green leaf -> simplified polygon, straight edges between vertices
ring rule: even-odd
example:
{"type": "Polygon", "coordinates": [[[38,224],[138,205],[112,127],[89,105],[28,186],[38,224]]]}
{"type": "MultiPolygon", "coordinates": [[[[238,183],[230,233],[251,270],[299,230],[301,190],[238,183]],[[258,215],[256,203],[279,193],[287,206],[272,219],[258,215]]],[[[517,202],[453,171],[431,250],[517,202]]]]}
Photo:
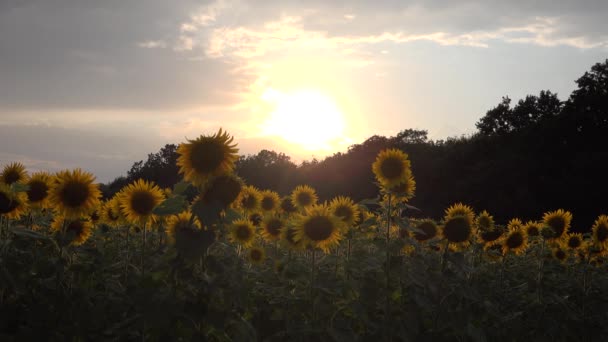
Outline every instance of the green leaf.
{"type": "Polygon", "coordinates": [[[153,210],[153,213],[157,215],[171,215],[178,214],[183,211],[187,204],[185,196],[179,195],[168,199],[163,202],[153,210]]]}
{"type": "Polygon", "coordinates": [[[375,205],[375,206],[379,205],[379,203],[378,199],[364,199],[357,204],[361,205],[366,206],[366,207],[370,205],[375,205]]]}
{"type": "Polygon", "coordinates": [[[182,181],[174,185],[173,190],[173,194],[178,195],[182,195],[190,185],[190,183],[188,182],[182,181]]]}
{"type": "Polygon", "coordinates": [[[45,235],[40,233],[26,228],[14,227],[15,228],[11,228],[11,232],[18,236],[26,237],[41,240],[47,240],[50,238],[49,237],[45,235]]]}
{"type": "Polygon", "coordinates": [[[26,184],[18,183],[15,183],[11,184],[11,191],[15,193],[22,192],[27,192],[30,188],[30,186],[26,184]]]}
{"type": "Polygon", "coordinates": [[[225,211],[225,215],[224,220],[226,223],[230,223],[234,222],[234,221],[242,218],[242,215],[237,211],[231,208],[230,208],[225,211]]]}

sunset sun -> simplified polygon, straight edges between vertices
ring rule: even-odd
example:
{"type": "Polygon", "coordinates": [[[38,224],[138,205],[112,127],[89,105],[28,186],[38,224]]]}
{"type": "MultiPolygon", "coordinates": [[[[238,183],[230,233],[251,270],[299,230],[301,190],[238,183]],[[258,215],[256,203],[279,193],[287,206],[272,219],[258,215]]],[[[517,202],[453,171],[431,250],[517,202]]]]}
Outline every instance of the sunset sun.
{"type": "Polygon", "coordinates": [[[298,145],[303,149],[311,151],[331,150],[343,137],[345,123],[343,114],[334,100],[321,92],[313,90],[301,90],[289,93],[281,92],[270,88],[263,93],[262,100],[269,104],[270,110],[268,116],[262,127],[263,133],[270,136],[277,136],[291,143],[298,145]]]}

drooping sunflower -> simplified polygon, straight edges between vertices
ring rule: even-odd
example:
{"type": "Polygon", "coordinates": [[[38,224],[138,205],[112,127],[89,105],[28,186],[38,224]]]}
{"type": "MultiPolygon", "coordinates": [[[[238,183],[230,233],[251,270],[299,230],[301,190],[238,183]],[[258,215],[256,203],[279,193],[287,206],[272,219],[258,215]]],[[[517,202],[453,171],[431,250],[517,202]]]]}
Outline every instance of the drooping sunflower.
{"type": "Polygon", "coordinates": [[[300,240],[296,240],[296,230],[295,226],[287,225],[281,230],[280,241],[288,248],[292,250],[300,250],[304,248],[304,243],[300,240]]]}
{"type": "Polygon", "coordinates": [[[101,195],[98,185],[93,183],[95,178],[91,173],[85,172],[80,169],[76,169],[71,171],[67,170],[57,173],[49,194],[49,200],[56,211],[61,215],[71,218],[78,218],[87,214],[99,204],[99,199],[101,195]]]}
{"type": "Polygon", "coordinates": [[[570,250],[578,251],[584,247],[584,242],[583,237],[581,233],[568,233],[562,236],[562,242],[563,246],[570,250]]]}
{"type": "Polygon", "coordinates": [[[451,246],[456,247],[465,247],[469,245],[469,240],[472,234],[472,230],[471,221],[470,217],[465,216],[461,215],[455,215],[457,216],[452,216],[447,219],[441,229],[442,236],[448,241],[451,246]]]}
{"type": "Polygon", "coordinates": [[[387,149],[380,152],[372,166],[372,170],[379,183],[386,189],[390,189],[395,187],[402,183],[408,181],[408,176],[411,176],[410,168],[411,164],[406,153],[398,149],[387,149]]]}
{"type": "Polygon", "coordinates": [[[25,167],[22,163],[15,162],[7,165],[4,167],[2,172],[0,175],[0,182],[5,184],[10,185],[14,183],[26,183],[27,179],[27,173],[25,167]]]}
{"type": "Polygon", "coordinates": [[[177,152],[179,156],[176,164],[180,167],[180,173],[184,175],[184,179],[191,182],[197,186],[202,185],[211,177],[231,172],[234,168],[235,161],[238,159],[236,144],[232,144],[234,139],[220,128],[217,134],[209,136],[202,135],[198,138],[179,145],[177,152]]]}
{"type": "Polygon", "coordinates": [[[558,239],[568,232],[572,218],[572,214],[570,212],[561,209],[551,212],[545,213],[543,217],[544,224],[553,229],[553,239],[558,239]]]}
{"type": "Polygon", "coordinates": [[[26,193],[31,207],[36,208],[48,208],[50,204],[49,199],[49,195],[54,179],[49,173],[45,172],[37,172],[33,173],[26,183],[29,187],[26,193]]]}
{"type": "Polygon", "coordinates": [[[110,226],[115,227],[119,225],[121,220],[121,212],[119,208],[118,198],[116,196],[110,200],[104,203],[101,209],[101,221],[106,224],[110,226]]]}
{"type": "Polygon", "coordinates": [[[119,200],[121,210],[128,222],[135,224],[139,224],[144,225],[155,221],[157,216],[153,214],[153,210],[165,200],[163,191],[156,185],[153,183],[140,179],[125,187],[120,193],[119,200]]]}
{"type": "Polygon", "coordinates": [[[286,225],[286,222],[282,218],[272,215],[267,215],[263,220],[261,224],[262,229],[261,234],[264,239],[269,242],[276,241],[280,239],[281,232],[286,225]]]}
{"type": "Polygon", "coordinates": [[[406,202],[414,197],[415,192],[416,188],[416,183],[414,178],[410,170],[408,168],[406,178],[402,182],[387,189],[390,193],[394,194],[397,200],[406,202]]]}
{"type": "Polygon", "coordinates": [[[325,205],[315,205],[306,210],[306,214],[300,214],[296,219],[296,225],[295,239],[311,246],[322,250],[327,253],[330,248],[338,244],[342,237],[342,233],[344,224],[341,219],[332,214],[330,208],[325,205]]]}
{"type": "Polygon", "coordinates": [[[540,232],[542,228],[542,226],[539,222],[535,221],[529,221],[525,224],[524,228],[526,232],[529,237],[536,237],[540,235],[540,232]]]}
{"type": "Polygon", "coordinates": [[[290,214],[297,212],[297,208],[294,205],[290,197],[291,196],[286,196],[281,199],[280,209],[281,208],[282,213],[289,215],[290,214]]]}
{"type": "Polygon", "coordinates": [[[278,209],[280,204],[280,198],[279,194],[273,191],[269,190],[265,190],[261,192],[261,197],[260,206],[261,210],[265,213],[271,213],[278,209]]]}
{"type": "Polygon", "coordinates": [[[229,240],[234,243],[241,245],[246,248],[250,247],[253,243],[255,239],[255,228],[249,220],[245,219],[239,219],[234,221],[229,228],[229,240]]]}
{"type": "Polygon", "coordinates": [[[445,215],[444,220],[447,221],[451,218],[457,216],[462,216],[466,218],[471,226],[474,222],[475,218],[475,214],[471,207],[460,203],[456,203],[445,210],[445,215]]]}
{"type": "Polygon", "coordinates": [[[203,203],[207,204],[216,202],[225,208],[229,207],[239,196],[244,185],[243,181],[237,176],[232,173],[228,173],[211,178],[204,186],[201,192],[200,198],[202,199],[203,203]]]}
{"type": "Polygon", "coordinates": [[[419,230],[422,232],[415,232],[411,235],[418,241],[422,242],[427,241],[437,236],[438,230],[437,224],[433,220],[429,219],[425,219],[417,223],[416,226],[417,230],[419,230]]]}
{"type": "Polygon", "coordinates": [[[594,242],[599,248],[604,250],[608,250],[608,216],[604,215],[600,215],[596,220],[592,228],[592,237],[594,242]]]}
{"type": "Polygon", "coordinates": [[[509,230],[503,238],[502,245],[502,250],[505,255],[509,252],[513,252],[517,255],[521,255],[526,251],[528,244],[528,238],[526,233],[519,219],[514,219],[509,222],[509,230]]]}
{"type": "Polygon", "coordinates": [[[60,234],[62,239],[69,239],[68,243],[75,246],[81,245],[88,240],[92,232],[93,225],[88,218],[68,218],[61,216],[56,216],[51,224],[51,231],[57,234],[60,234]]]}
{"type": "Polygon", "coordinates": [[[484,211],[477,215],[475,222],[477,229],[483,231],[490,231],[494,230],[494,226],[495,224],[493,216],[491,216],[488,212],[484,210],[484,211]]]}
{"type": "Polygon", "coordinates": [[[264,249],[262,247],[258,246],[253,246],[247,250],[247,258],[249,262],[256,265],[262,265],[266,258],[266,254],[264,249]]]}
{"type": "Polygon", "coordinates": [[[27,197],[24,192],[18,192],[16,193],[12,192],[9,186],[3,183],[0,183],[0,216],[5,216],[10,219],[14,220],[18,220],[28,209],[27,197]]]}
{"type": "Polygon", "coordinates": [[[331,201],[329,205],[330,210],[332,214],[336,216],[341,218],[345,225],[345,227],[351,227],[358,221],[359,215],[359,210],[357,206],[352,199],[342,196],[338,196],[331,201]]]}
{"type": "Polygon", "coordinates": [[[304,210],[316,204],[318,199],[316,192],[313,188],[307,185],[299,185],[292,191],[291,196],[292,203],[300,210],[304,210]]]}
{"type": "Polygon", "coordinates": [[[196,256],[203,252],[202,233],[202,227],[199,220],[188,211],[185,211],[177,215],[174,215],[168,218],[166,232],[169,240],[181,254],[190,257],[196,256]]]}
{"type": "Polygon", "coordinates": [[[234,206],[246,212],[255,212],[260,209],[261,201],[261,195],[259,191],[255,187],[251,186],[246,186],[242,188],[242,189],[237,199],[233,205],[234,206]]]}

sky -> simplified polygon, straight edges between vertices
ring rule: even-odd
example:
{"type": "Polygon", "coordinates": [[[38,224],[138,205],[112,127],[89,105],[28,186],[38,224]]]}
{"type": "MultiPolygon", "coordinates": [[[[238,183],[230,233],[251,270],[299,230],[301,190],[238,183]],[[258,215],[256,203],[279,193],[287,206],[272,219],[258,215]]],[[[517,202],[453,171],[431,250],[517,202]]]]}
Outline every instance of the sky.
{"type": "Polygon", "coordinates": [[[95,174],[101,183],[125,174],[134,163],[168,143],[178,143],[224,129],[234,136],[242,155],[268,149],[288,154],[296,161],[325,157],[376,134],[390,136],[406,128],[425,129],[434,140],[474,133],[475,123],[505,95],[515,100],[550,89],[564,101],[575,88],[575,80],[608,55],[608,1],[522,0],[466,0],[462,1],[418,0],[335,1],[325,0],[233,0],[196,1],[191,0],[0,0],[0,166],[16,161],[24,163],[30,171],[81,168],[95,174]]]}

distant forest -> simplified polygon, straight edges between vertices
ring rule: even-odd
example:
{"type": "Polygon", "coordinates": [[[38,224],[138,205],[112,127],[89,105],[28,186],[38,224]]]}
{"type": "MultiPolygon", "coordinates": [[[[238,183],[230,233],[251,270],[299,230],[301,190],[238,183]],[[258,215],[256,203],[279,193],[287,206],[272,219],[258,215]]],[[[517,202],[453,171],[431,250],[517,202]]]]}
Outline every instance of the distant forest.
{"type": "MultiPolygon", "coordinates": [[[[428,139],[427,131],[404,128],[397,135],[389,137],[374,135],[362,143],[350,146],[346,153],[337,153],[320,161],[312,160],[297,165],[285,154],[267,150],[252,155],[242,156],[237,163],[236,171],[247,183],[262,189],[272,189],[285,196],[298,184],[308,184],[315,188],[321,200],[328,200],[338,195],[348,195],[356,201],[377,196],[379,191],[370,167],[379,151],[386,148],[398,148],[409,154],[417,187],[415,196],[409,203],[422,211],[410,213],[414,216],[437,218],[443,217],[444,209],[456,202],[468,204],[478,211],[487,209],[500,224],[516,216],[524,220],[537,220],[547,211],[562,208],[573,212],[573,231],[587,231],[599,214],[608,214],[608,60],[598,63],[576,81],[577,88],[564,102],[549,90],[525,98],[515,103],[507,96],[476,123],[476,132],[470,136],[435,140],[428,139]]],[[[139,178],[150,180],[163,187],[171,187],[181,180],[176,164],[177,156],[175,144],[168,144],[157,153],[149,154],[147,160],[134,163],[128,174],[102,186],[106,199],[125,185],[139,178]]]]}

